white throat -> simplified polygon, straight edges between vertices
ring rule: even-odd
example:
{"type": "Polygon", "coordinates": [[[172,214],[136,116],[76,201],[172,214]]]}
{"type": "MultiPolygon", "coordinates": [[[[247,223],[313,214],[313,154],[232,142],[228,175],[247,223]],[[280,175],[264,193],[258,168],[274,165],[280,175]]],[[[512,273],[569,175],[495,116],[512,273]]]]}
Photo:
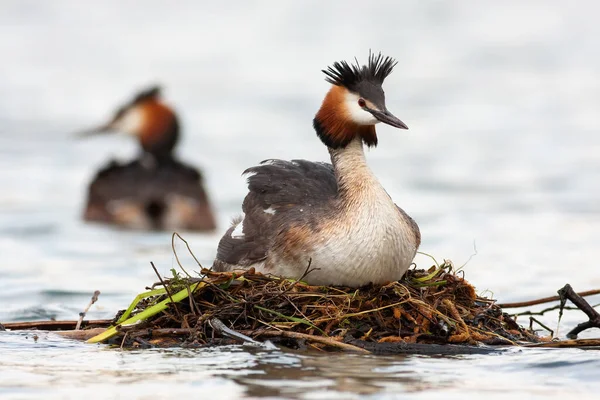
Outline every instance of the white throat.
{"type": "Polygon", "coordinates": [[[114,122],[113,128],[125,134],[136,136],[142,130],[144,122],[144,115],[143,110],[138,107],[134,107],[127,111],[121,118],[114,122]]]}

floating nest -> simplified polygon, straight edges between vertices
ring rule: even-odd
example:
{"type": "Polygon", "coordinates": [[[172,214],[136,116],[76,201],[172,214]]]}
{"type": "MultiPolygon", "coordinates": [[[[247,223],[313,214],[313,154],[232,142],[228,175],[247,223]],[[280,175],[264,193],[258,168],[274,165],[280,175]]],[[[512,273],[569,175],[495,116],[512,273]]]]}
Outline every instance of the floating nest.
{"type": "Polygon", "coordinates": [[[55,331],[65,337],[96,343],[107,343],[126,348],[165,347],[199,347],[238,343],[267,347],[273,342],[288,347],[300,349],[338,350],[380,354],[416,353],[421,354],[455,354],[496,352],[507,346],[583,348],[600,349],[600,339],[577,339],[578,333],[591,328],[600,328],[600,314],[582,297],[600,294],[599,289],[576,293],[568,283],[558,291],[558,295],[524,302],[499,304],[494,300],[477,295],[474,287],[464,279],[462,271],[456,271],[449,260],[440,265],[427,270],[410,269],[400,281],[382,285],[371,285],[359,288],[312,286],[301,281],[263,275],[252,270],[241,273],[218,273],[202,268],[200,278],[192,277],[181,267],[187,278],[173,270],[171,279],[162,279],[154,267],[160,281],[137,296],[127,309],[119,312],[112,320],[85,320],[85,314],[98,299],[100,292],[96,291],[78,321],[40,321],[3,323],[0,329],[55,331]],[[574,327],[567,335],[567,340],[555,340],[553,332],[539,321],[532,319],[551,334],[545,337],[538,336],[530,325],[528,330],[516,324],[516,316],[534,313],[507,314],[502,308],[521,308],[557,301],[561,303],[534,314],[559,309],[559,321],[566,304],[567,299],[590,319],[574,327]]]}
{"type": "Polygon", "coordinates": [[[395,353],[414,350],[415,346],[434,349],[438,345],[469,345],[470,350],[486,345],[513,345],[523,343],[535,343],[541,340],[533,331],[522,328],[491,299],[478,296],[474,287],[455,271],[451,262],[446,261],[442,265],[426,270],[412,269],[399,281],[383,285],[373,285],[357,288],[314,286],[298,281],[263,275],[251,270],[241,274],[228,272],[222,274],[203,269],[201,278],[183,278],[174,272],[174,278],[162,280],[137,298],[128,309],[117,314],[111,328],[90,341],[111,343],[126,347],[171,346],[208,346],[242,341],[251,342],[268,339],[288,347],[299,348],[336,349],[389,353],[395,353]]]}
{"type": "MultiPolygon", "coordinates": [[[[410,269],[401,280],[383,285],[372,285],[356,288],[309,285],[302,281],[263,275],[254,271],[217,273],[203,268],[199,277],[191,277],[181,264],[175,248],[175,238],[183,241],[191,255],[200,266],[189,245],[178,233],[172,235],[172,246],[175,258],[186,277],[172,269],[172,278],[163,279],[151,263],[160,281],[137,296],[127,309],[119,312],[112,320],[85,320],[86,313],[101,293],[96,291],[78,321],[41,321],[4,323],[0,329],[57,331],[62,336],[94,343],[107,343],[126,348],[183,346],[196,347],[238,343],[267,347],[272,341],[290,348],[326,350],[338,350],[385,354],[413,353],[424,354],[455,354],[496,352],[502,346],[600,348],[600,339],[577,339],[578,333],[591,328],[600,328],[600,314],[582,297],[600,294],[600,289],[576,293],[568,283],[554,296],[525,302],[498,304],[495,300],[478,295],[474,287],[464,279],[463,271],[456,271],[449,260],[428,270],[410,269]],[[547,311],[559,309],[559,322],[567,300],[590,319],[574,327],[567,335],[568,340],[555,340],[553,331],[532,317],[530,323],[536,322],[551,334],[545,337],[537,336],[531,325],[527,330],[516,323],[516,316],[534,313],[507,314],[503,309],[527,307],[557,301],[561,303],[534,314],[540,315],[547,311]]],[[[309,264],[304,276],[311,273],[309,264]]]]}

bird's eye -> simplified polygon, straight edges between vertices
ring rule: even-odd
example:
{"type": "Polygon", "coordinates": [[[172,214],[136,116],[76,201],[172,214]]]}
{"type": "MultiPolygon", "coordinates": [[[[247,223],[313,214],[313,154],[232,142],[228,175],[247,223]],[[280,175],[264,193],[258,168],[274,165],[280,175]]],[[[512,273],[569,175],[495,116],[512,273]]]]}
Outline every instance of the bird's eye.
{"type": "Polygon", "coordinates": [[[366,103],[364,99],[360,98],[358,100],[358,105],[362,108],[366,107],[366,103]]]}

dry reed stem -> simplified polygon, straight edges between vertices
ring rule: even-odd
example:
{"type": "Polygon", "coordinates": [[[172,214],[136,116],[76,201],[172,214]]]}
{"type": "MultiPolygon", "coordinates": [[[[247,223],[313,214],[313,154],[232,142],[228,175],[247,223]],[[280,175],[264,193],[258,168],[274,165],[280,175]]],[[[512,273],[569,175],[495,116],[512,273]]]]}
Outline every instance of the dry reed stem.
{"type": "Polygon", "coordinates": [[[313,335],[306,334],[297,332],[285,331],[265,331],[260,334],[260,336],[269,337],[283,337],[304,340],[310,341],[341,349],[342,350],[362,353],[365,354],[371,354],[371,352],[365,349],[349,344],[337,341],[331,338],[313,335]]]}

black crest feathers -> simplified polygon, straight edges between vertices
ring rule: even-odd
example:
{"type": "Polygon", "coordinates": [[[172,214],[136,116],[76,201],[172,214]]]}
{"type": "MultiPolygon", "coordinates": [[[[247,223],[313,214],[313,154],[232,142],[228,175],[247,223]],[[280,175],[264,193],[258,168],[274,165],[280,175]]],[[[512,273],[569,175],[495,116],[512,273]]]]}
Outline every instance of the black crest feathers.
{"type": "Polygon", "coordinates": [[[155,85],[147,88],[137,93],[129,102],[117,109],[117,110],[112,120],[116,120],[124,115],[126,111],[139,104],[147,100],[151,99],[155,99],[159,97],[161,93],[161,86],[155,85]]]}
{"type": "Polygon", "coordinates": [[[148,88],[144,90],[139,92],[134,98],[131,104],[135,104],[144,101],[144,100],[156,98],[160,96],[161,91],[161,87],[157,85],[148,88]]]}
{"type": "Polygon", "coordinates": [[[388,56],[383,56],[380,52],[376,55],[369,52],[368,64],[361,66],[359,62],[355,58],[356,64],[350,64],[345,61],[336,62],[325,70],[321,70],[326,76],[326,81],[337,86],[343,86],[351,90],[359,83],[363,81],[368,81],[377,85],[382,85],[384,80],[392,71],[397,61],[388,56]]]}

